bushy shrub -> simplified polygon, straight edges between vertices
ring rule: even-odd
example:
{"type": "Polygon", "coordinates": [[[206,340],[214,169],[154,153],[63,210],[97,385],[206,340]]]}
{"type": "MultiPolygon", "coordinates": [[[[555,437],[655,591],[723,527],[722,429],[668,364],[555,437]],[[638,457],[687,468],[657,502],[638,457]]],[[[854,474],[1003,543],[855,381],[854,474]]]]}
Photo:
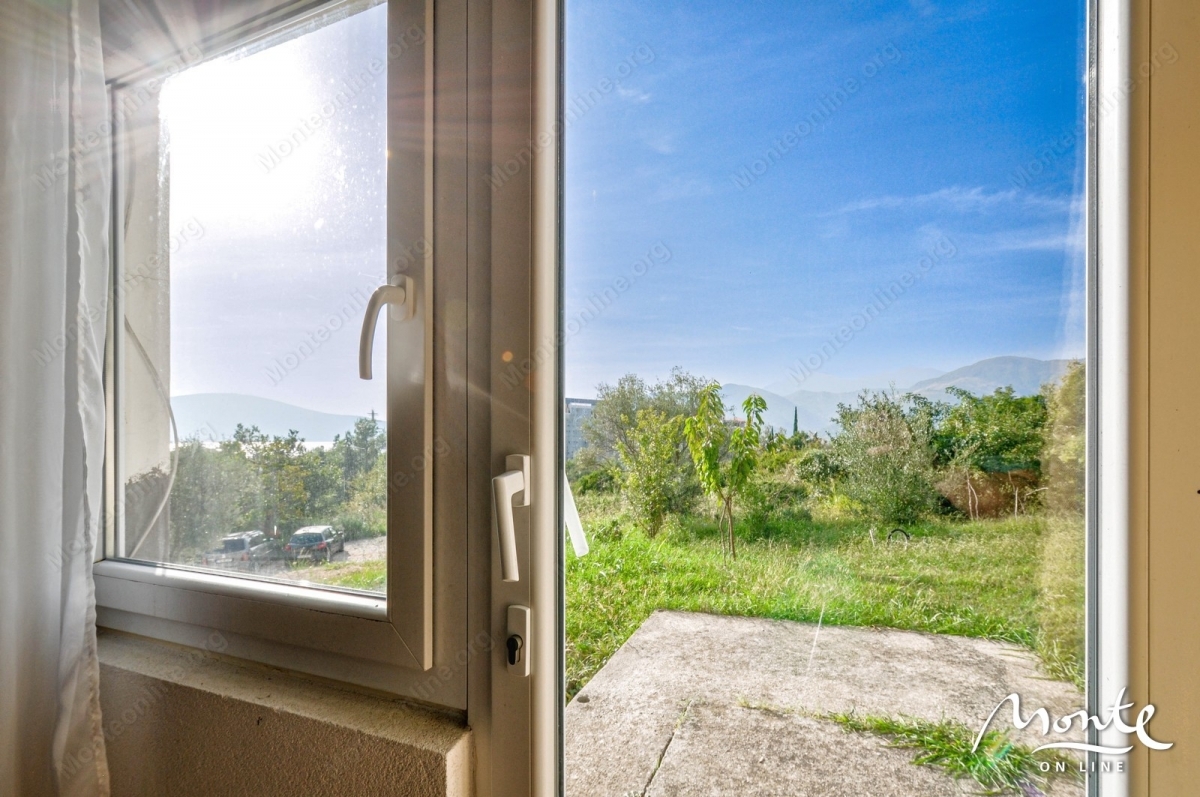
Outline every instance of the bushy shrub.
{"type": "Polygon", "coordinates": [[[623,474],[617,465],[601,457],[591,447],[585,447],[567,462],[566,469],[567,478],[575,495],[612,492],[620,488],[623,474]]]}
{"type": "Polygon", "coordinates": [[[804,504],[810,492],[793,466],[789,465],[772,472],[764,470],[755,473],[748,485],[742,500],[744,516],[742,524],[747,538],[769,538],[792,530],[798,524],[811,521],[811,515],[804,504]]]}
{"type": "Polygon", "coordinates": [[[679,465],[680,423],[678,418],[669,418],[655,409],[638,410],[636,422],[628,432],[627,441],[618,441],[617,446],[619,458],[625,474],[624,483],[625,495],[633,514],[648,536],[654,537],[660,531],[668,513],[672,510],[672,499],[678,489],[681,477],[679,465]]]}
{"type": "Polygon", "coordinates": [[[839,405],[837,422],[841,428],[832,440],[832,452],[839,468],[845,474],[842,482],[845,493],[858,504],[869,519],[882,524],[910,525],[936,506],[934,456],[930,433],[932,428],[925,403],[903,401],[888,393],[873,393],[868,391],[860,395],[857,406],[839,405]]]}
{"type": "Polygon", "coordinates": [[[1051,511],[1082,513],[1084,508],[1085,457],[1086,453],[1085,427],[1086,407],[1086,371],[1082,361],[1071,362],[1059,383],[1045,386],[1043,392],[1048,417],[1044,437],[1045,443],[1042,453],[1043,474],[1047,490],[1046,505],[1051,511]]]}
{"type": "Polygon", "coordinates": [[[386,529],[373,528],[360,517],[350,516],[342,516],[335,521],[334,526],[344,534],[346,541],[351,541],[380,536],[386,533],[386,529]]]}
{"type": "Polygon", "coordinates": [[[826,447],[811,447],[801,451],[794,464],[799,479],[807,485],[812,494],[824,497],[831,494],[837,481],[843,474],[837,459],[832,450],[826,447]]]}

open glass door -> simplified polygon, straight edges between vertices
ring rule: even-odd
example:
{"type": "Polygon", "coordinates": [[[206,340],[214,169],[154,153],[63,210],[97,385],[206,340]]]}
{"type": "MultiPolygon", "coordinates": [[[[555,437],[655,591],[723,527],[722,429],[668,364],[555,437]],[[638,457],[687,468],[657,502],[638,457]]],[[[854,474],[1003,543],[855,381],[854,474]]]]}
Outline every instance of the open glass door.
{"type": "Polygon", "coordinates": [[[1088,4],[732,4],[627,4],[566,0],[564,303],[566,470],[592,548],[585,557],[566,551],[565,785],[568,796],[701,794],[950,795],[973,789],[1024,795],[1084,793],[1081,766],[1117,772],[1124,758],[1037,747],[1086,737],[1078,719],[1065,735],[1014,727],[1010,706],[987,722],[1006,695],[1019,694],[1023,717],[1042,707],[1055,719],[1090,708],[1087,589],[1095,393],[1094,228],[1090,223],[1088,4]]]}

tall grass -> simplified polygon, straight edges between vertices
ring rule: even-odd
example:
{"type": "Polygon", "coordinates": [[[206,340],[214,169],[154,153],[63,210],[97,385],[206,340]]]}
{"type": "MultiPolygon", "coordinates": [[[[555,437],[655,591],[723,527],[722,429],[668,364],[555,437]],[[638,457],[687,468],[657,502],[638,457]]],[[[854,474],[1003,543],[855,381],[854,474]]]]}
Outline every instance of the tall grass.
{"type": "Polygon", "coordinates": [[[1026,645],[1042,654],[1053,676],[1078,682],[1080,659],[1071,654],[1080,643],[1082,624],[1082,554],[1076,555],[1074,537],[1083,535],[1066,521],[1046,521],[1036,516],[966,522],[931,520],[907,529],[913,537],[909,543],[872,540],[864,525],[839,513],[814,512],[814,518],[793,517],[741,540],[736,562],[723,555],[714,520],[700,518],[674,519],[653,541],[638,531],[612,495],[581,496],[580,510],[592,539],[592,552],[582,559],[567,553],[567,673],[569,694],[574,695],[657,608],[816,622],[823,612],[825,624],[877,626],[996,639],[1026,645]],[[1061,563],[1079,557],[1079,566],[1061,563]]]}
{"type": "Polygon", "coordinates": [[[868,733],[887,737],[891,746],[917,751],[913,764],[935,767],[958,779],[972,778],[989,795],[1014,794],[1042,794],[1041,788],[1057,773],[1055,765],[1064,765],[1065,771],[1061,777],[1079,780],[1078,762],[1056,751],[1034,752],[1031,747],[1011,741],[1005,731],[990,730],[975,744],[975,731],[960,723],[949,721],[931,722],[919,719],[859,715],[852,713],[833,713],[821,717],[837,723],[850,732],[868,733]],[[1044,771],[1041,767],[1051,765],[1044,771]]]}

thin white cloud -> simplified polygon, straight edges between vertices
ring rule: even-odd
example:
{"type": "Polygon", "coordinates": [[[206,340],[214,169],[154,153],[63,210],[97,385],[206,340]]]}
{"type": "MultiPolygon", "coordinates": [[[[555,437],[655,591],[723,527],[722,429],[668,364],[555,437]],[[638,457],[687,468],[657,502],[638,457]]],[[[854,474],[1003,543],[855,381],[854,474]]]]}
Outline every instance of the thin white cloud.
{"type": "Polygon", "coordinates": [[[1065,213],[1071,211],[1075,201],[1073,197],[1053,196],[1023,192],[1013,189],[1002,191],[989,192],[982,187],[967,188],[953,186],[922,194],[906,195],[887,195],[871,197],[846,204],[826,215],[839,215],[885,209],[909,209],[935,205],[949,208],[957,212],[976,212],[1002,206],[1041,208],[1065,213]]]}
{"type": "Polygon", "coordinates": [[[639,104],[643,104],[649,102],[653,96],[649,93],[638,89],[624,88],[617,88],[618,97],[639,104]]]}
{"type": "Polygon", "coordinates": [[[1084,238],[1078,229],[1044,228],[1046,227],[1010,229],[970,236],[964,242],[964,249],[973,254],[991,254],[1011,252],[1057,252],[1069,256],[1079,256],[1084,252],[1085,244],[1084,238]]]}

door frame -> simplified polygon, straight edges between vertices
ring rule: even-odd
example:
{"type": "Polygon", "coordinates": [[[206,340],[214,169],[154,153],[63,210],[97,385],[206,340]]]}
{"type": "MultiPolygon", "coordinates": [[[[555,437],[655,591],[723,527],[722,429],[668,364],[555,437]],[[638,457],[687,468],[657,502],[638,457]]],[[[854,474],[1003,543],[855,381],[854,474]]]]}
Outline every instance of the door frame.
{"type": "Polygon", "coordinates": [[[486,98],[476,95],[470,118],[482,120],[475,137],[468,132],[471,178],[467,191],[471,229],[481,240],[487,235],[489,264],[468,258],[471,285],[478,291],[488,284],[489,307],[485,363],[476,372],[487,390],[471,390],[486,415],[490,445],[486,458],[472,459],[472,529],[487,531],[486,539],[471,535],[482,555],[473,558],[472,575],[479,599],[472,599],[469,638],[487,637],[493,643],[487,671],[474,673],[469,687],[468,719],[476,738],[476,790],[480,797],[528,794],[545,797],[562,793],[562,720],[564,675],[561,492],[562,417],[561,252],[561,75],[562,17],[560,0],[493,0],[470,5],[470,19],[481,27],[468,32],[469,52],[477,54],[474,63],[490,65],[490,75],[469,74],[486,84],[486,98]],[[520,581],[502,581],[495,533],[491,530],[492,500],[489,480],[505,470],[505,457],[517,453],[531,456],[530,507],[514,509],[520,581]],[[531,613],[528,678],[509,674],[505,657],[508,606],[527,606],[531,613]]]}

